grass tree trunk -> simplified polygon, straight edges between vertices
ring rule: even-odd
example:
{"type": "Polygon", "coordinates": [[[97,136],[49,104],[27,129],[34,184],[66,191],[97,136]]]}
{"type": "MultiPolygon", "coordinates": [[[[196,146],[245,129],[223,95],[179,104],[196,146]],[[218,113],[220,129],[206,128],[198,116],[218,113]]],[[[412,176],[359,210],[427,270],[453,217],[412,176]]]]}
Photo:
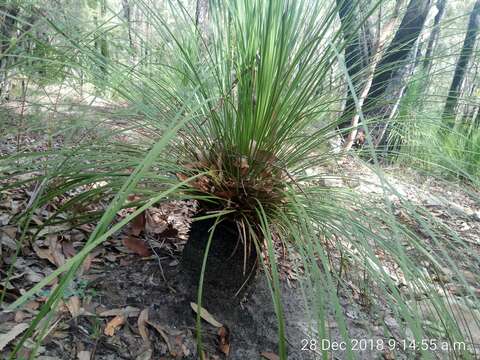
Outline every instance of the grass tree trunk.
{"type": "Polygon", "coordinates": [[[10,85],[8,77],[8,73],[9,59],[8,54],[16,26],[16,18],[19,13],[19,8],[17,7],[5,5],[0,5],[0,102],[7,101],[9,97],[10,85]]]}
{"type": "MultiPolygon", "coordinates": [[[[368,66],[372,50],[371,41],[371,33],[367,31],[368,27],[359,27],[358,24],[361,18],[359,3],[348,0],[336,0],[340,19],[345,46],[344,55],[345,53],[345,61],[349,76],[352,82],[357,98],[362,89],[363,82],[363,72],[368,66]]],[[[344,129],[350,126],[352,118],[355,112],[355,101],[349,88],[348,90],[345,106],[339,125],[339,129],[344,129]]]]}
{"type": "Polygon", "coordinates": [[[477,0],[474,5],[469,21],[466,34],[460,55],[457,62],[453,78],[446,101],[443,114],[443,124],[451,129],[455,123],[455,117],[454,113],[458,103],[458,99],[460,95],[462,84],[464,80],[467,68],[472,56],[478,31],[480,26],[480,0],[477,0]]]}
{"type": "Polygon", "coordinates": [[[365,119],[375,119],[375,125],[370,132],[372,136],[374,146],[385,146],[388,133],[388,125],[390,120],[398,107],[398,100],[401,96],[405,88],[404,79],[413,69],[415,62],[415,56],[416,44],[421,33],[430,8],[431,0],[410,0],[406,12],[398,29],[393,39],[376,68],[370,88],[363,105],[363,111],[365,119]]]}

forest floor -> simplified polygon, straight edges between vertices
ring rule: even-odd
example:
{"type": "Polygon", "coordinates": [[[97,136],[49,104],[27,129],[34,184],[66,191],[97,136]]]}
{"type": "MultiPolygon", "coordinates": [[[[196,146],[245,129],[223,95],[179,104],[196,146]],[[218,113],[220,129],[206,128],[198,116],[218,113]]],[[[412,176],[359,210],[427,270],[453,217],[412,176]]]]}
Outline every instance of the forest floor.
{"type": "MultiPolygon", "coordinates": [[[[135,221],[116,236],[107,240],[88,257],[79,275],[67,291],[38,350],[40,359],[139,359],[197,359],[195,332],[195,311],[197,279],[183,271],[181,259],[182,249],[188,238],[188,229],[195,210],[195,202],[177,201],[162,204],[148,211],[143,222],[135,221]]],[[[452,274],[447,272],[431,279],[442,284],[454,299],[466,298],[472,292],[480,298],[480,268],[468,268],[465,256],[479,257],[480,253],[480,194],[466,185],[442,181],[408,169],[395,167],[384,169],[385,177],[399,194],[389,198],[397,217],[415,227],[415,222],[402,209],[406,202],[413,206],[423,206],[429,213],[425,215],[439,219],[471,245],[472,254],[452,254],[470,289],[465,289],[452,274]]],[[[277,322],[266,277],[260,272],[248,292],[240,298],[231,299],[220,290],[214,294],[206,294],[202,311],[202,332],[206,359],[213,359],[277,359],[277,322]]],[[[28,187],[9,189],[1,194],[0,206],[0,287],[7,287],[6,303],[11,302],[79,251],[95,224],[83,225],[73,229],[67,226],[48,226],[33,243],[25,244],[14,262],[17,228],[11,222],[13,217],[23,211],[31,198],[34,189],[28,187]],[[10,284],[6,284],[5,275],[13,262],[13,272],[10,284]]],[[[381,303],[374,308],[367,304],[356,269],[352,267],[344,275],[344,283],[337,288],[351,339],[388,339],[385,330],[401,339],[402,327],[381,303]]],[[[278,260],[280,264],[289,359],[314,359],[318,352],[301,350],[310,346],[313,323],[305,310],[301,289],[302,272],[293,252],[286,256],[278,249],[278,260]]],[[[350,188],[362,194],[374,204],[385,203],[380,177],[352,157],[331,169],[331,176],[325,180],[325,186],[350,188]],[[352,180],[360,174],[362,183],[352,180]]],[[[25,330],[30,320],[37,314],[48,293],[44,292],[17,311],[0,311],[0,353],[6,357],[16,340],[25,330]]],[[[53,138],[32,132],[23,134],[21,138],[12,133],[0,134],[0,152],[2,156],[15,152],[19,144],[28,151],[44,151],[53,138]]],[[[361,359],[407,359],[409,355],[384,351],[362,351],[356,354],[361,359]]],[[[405,280],[396,267],[384,258],[384,268],[398,284],[405,280]]],[[[330,313],[328,323],[332,341],[341,341],[340,330],[330,313]]],[[[45,207],[36,212],[33,219],[40,227],[53,208],[45,207]]],[[[92,119],[108,117],[108,107],[104,104],[92,112],[92,119]]],[[[20,116],[16,110],[4,114],[12,124],[18,124],[20,116]]],[[[470,326],[473,341],[480,345],[480,327],[470,326]]],[[[469,316],[456,301],[454,311],[462,316],[469,316]]],[[[21,352],[27,356],[33,343],[27,343],[21,352]]],[[[342,360],[347,354],[338,351],[333,358],[342,360]]],[[[130,210],[125,210],[117,215],[122,218],[130,210]]],[[[431,241],[428,234],[424,234],[425,241],[431,241]]]]}

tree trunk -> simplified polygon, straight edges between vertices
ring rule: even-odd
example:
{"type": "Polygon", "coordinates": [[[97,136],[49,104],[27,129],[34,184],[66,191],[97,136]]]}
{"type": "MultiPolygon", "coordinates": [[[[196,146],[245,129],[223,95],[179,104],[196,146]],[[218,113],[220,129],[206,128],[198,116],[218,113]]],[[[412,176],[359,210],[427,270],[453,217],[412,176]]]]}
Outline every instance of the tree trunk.
{"type": "Polygon", "coordinates": [[[124,13],[124,16],[127,23],[127,29],[128,33],[129,43],[131,49],[135,54],[135,49],[132,36],[132,32],[131,13],[131,7],[128,0],[122,0],[122,5],[124,13]]]}
{"type": "MultiPolygon", "coordinates": [[[[367,69],[372,51],[372,35],[367,31],[368,27],[358,27],[358,24],[361,20],[361,16],[359,13],[358,3],[348,0],[336,0],[344,41],[346,45],[344,50],[346,67],[357,97],[362,90],[363,79],[362,72],[367,69]]],[[[348,86],[346,102],[338,129],[344,129],[350,126],[351,120],[355,113],[355,104],[354,97],[348,86]]]]}
{"type": "Polygon", "coordinates": [[[0,10],[0,103],[9,99],[9,89],[8,70],[9,60],[8,53],[12,38],[13,37],[16,23],[16,18],[19,13],[19,8],[4,5],[0,5],[0,10]]]}
{"type": "MultiPolygon", "coordinates": [[[[102,72],[106,75],[107,71],[107,64],[109,56],[108,44],[107,35],[104,31],[102,33],[100,41],[100,52],[102,56],[102,61],[101,68],[102,72]]],[[[100,17],[102,22],[106,20],[105,19],[107,8],[107,0],[100,0],[100,17]]]]}
{"type": "Polygon", "coordinates": [[[398,101],[402,94],[405,88],[404,79],[412,70],[415,60],[415,45],[418,40],[424,25],[430,6],[430,0],[410,0],[406,12],[398,29],[391,43],[376,68],[370,89],[366,97],[363,107],[363,111],[365,119],[376,119],[376,125],[370,132],[375,146],[384,145],[388,134],[388,120],[392,118],[398,106],[398,101]]]}
{"type": "Polygon", "coordinates": [[[469,63],[471,59],[479,27],[480,27],[480,0],[477,0],[471,13],[466,34],[460,55],[456,65],[455,71],[445,105],[442,119],[445,125],[450,128],[453,128],[455,121],[454,113],[457,106],[461,88],[466,72],[469,63]]]}
{"type": "MultiPolygon", "coordinates": [[[[390,16],[388,21],[381,25],[382,21],[382,8],[380,7],[377,23],[376,36],[375,40],[371,32],[368,24],[364,24],[366,27],[364,32],[364,46],[367,46],[369,50],[368,55],[369,64],[362,71],[362,77],[361,92],[358,98],[358,108],[362,109],[363,104],[371,86],[375,70],[383,55],[386,41],[388,37],[397,24],[401,7],[402,7],[404,0],[397,0],[395,6],[392,16],[390,16]]],[[[347,134],[343,134],[345,138],[344,145],[344,149],[348,151],[355,144],[363,143],[365,134],[359,133],[357,139],[358,125],[360,118],[360,113],[355,109],[351,117],[343,116],[343,121],[339,128],[342,129],[350,126],[353,129],[347,134]]],[[[350,97],[347,101],[347,106],[356,106],[351,92],[347,92],[350,97]]],[[[348,76],[354,76],[350,72],[348,76]]]]}
{"type": "Polygon", "coordinates": [[[207,30],[208,5],[208,0],[196,0],[196,4],[195,23],[196,27],[200,34],[200,36],[205,37],[207,30]]]}
{"type": "Polygon", "coordinates": [[[446,0],[437,0],[436,6],[438,11],[435,17],[432,31],[429,38],[427,47],[422,65],[426,75],[428,77],[431,69],[432,61],[432,57],[433,51],[436,46],[437,41],[439,37],[440,31],[440,22],[445,12],[446,0]]]}
{"type": "Polygon", "coordinates": [[[475,129],[480,129],[480,106],[478,107],[477,107],[473,114],[472,119],[472,127],[475,129]]]}

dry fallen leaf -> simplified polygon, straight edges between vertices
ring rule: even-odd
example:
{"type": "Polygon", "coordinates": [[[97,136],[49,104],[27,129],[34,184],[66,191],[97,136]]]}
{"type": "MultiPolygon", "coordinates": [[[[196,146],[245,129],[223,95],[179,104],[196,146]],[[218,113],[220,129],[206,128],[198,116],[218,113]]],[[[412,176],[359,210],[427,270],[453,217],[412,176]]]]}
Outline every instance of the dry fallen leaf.
{"type": "Polygon", "coordinates": [[[161,234],[167,229],[168,225],[167,218],[164,213],[160,210],[155,208],[150,208],[146,213],[146,218],[145,229],[147,233],[156,234],[161,234]]]}
{"type": "Polygon", "coordinates": [[[98,314],[101,317],[106,317],[119,316],[123,315],[127,317],[134,317],[139,315],[140,311],[140,309],[130,306],[128,306],[124,308],[118,308],[104,311],[98,314]]]}
{"type": "Polygon", "coordinates": [[[26,303],[24,307],[25,307],[31,310],[35,310],[39,308],[40,304],[40,303],[34,300],[31,301],[27,303],[26,303]]]}
{"type": "Polygon", "coordinates": [[[81,301],[79,297],[77,296],[71,296],[66,303],[66,305],[69,311],[72,316],[72,318],[75,318],[80,315],[82,310],[81,307],[81,301]]]}
{"type": "Polygon", "coordinates": [[[141,311],[137,321],[138,325],[139,332],[145,344],[150,345],[149,335],[148,330],[146,326],[148,319],[148,308],[145,308],[145,309],[141,311]]]}
{"type": "Polygon", "coordinates": [[[391,351],[387,351],[389,350],[385,351],[382,355],[383,359],[386,360],[395,360],[395,354],[391,351]]]}
{"type": "Polygon", "coordinates": [[[116,329],[120,327],[124,324],[126,320],[126,316],[122,315],[118,315],[108,322],[104,330],[104,334],[108,336],[113,336],[115,333],[116,329]]]}
{"type": "Polygon", "coordinates": [[[278,360],[280,359],[279,356],[274,353],[270,352],[262,352],[261,355],[264,358],[270,360],[278,360]]]}
{"type": "Polygon", "coordinates": [[[151,348],[147,348],[147,349],[139,354],[135,359],[136,360],[149,360],[151,359],[153,354],[153,350],[151,348]]]}
{"type": "MultiPolygon", "coordinates": [[[[6,245],[4,246],[12,250],[16,250],[17,245],[15,240],[16,236],[17,228],[12,226],[5,226],[0,229],[0,245],[6,245]]],[[[0,247],[1,250],[1,246],[0,247]]]]}
{"type": "Polygon", "coordinates": [[[64,231],[70,230],[70,226],[67,224],[59,224],[61,225],[50,226],[46,226],[44,227],[38,232],[37,237],[39,238],[43,237],[48,234],[53,234],[51,235],[57,236],[54,234],[58,234],[64,231]]]}
{"type": "Polygon", "coordinates": [[[165,342],[167,346],[168,350],[171,355],[174,355],[172,351],[172,347],[171,346],[167,335],[166,334],[166,333],[161,326],[151,321],[147,320],[147,323],[155,329],[161,336],[165,342]]]}
{"type": "Polygon", "coordinates": [[[122,241],[125,247],[137,254],[143,257],[146,257],[151,255],[150,249],[148,248],[147,244],[142,240],[131,236],[127,236],[122,239],[122,241]]]}
{"type": "Polygon", "coordinates": [[[29,325],[25,323],[21,323],[16,325],[6,333],[2,334],[0,334],[0,351],[2,351],[7,344],[13,340],[22,333],[29,327],[29,325]]]}
{"type": "Polygon", "coordinates": [[[25,319],[28,315],[28,314],[22,311],[16,311],[15,314],[14,321],[18,323],[19,323],[25,320],[25,319]]]}
{"type": "Polygon", "coordinates": [[[62,266],[65,262],[65,257],[63,253],[61,244],[57,240],[57,235],[53,234],[47,234],[44,244],[48,246],[47,248],[41,248],[36,244],[33,245],[33,249],[40,258],[46,259],[58,267],[62,266]]]}
{"type": "Polygon", "coordinates": [[[77,359],[80,360],[89,360],[91,359],[91,355],[90,351],[89,351],[84,350],[77,353],[77,359]]]}
{"type": "Polygon", "coordinates": [[[224,326],[220,327],[217,334],[218,334],[219,346],[219,350],[227,356],[229,355],[230,347],[230,332],[228,328],[224,325],[224,326]]]}
{"type": "Polygon", "coordinates": [[[146,222],[145,216],[145,212],[143,212],[135,217],[131,222],[131,224],[130,233],[135,236],[139,236],[142,231],[144,231],[146,222]]]}
{"type": "Polygon", "coordinates": [[[68,258],[75,256],[76,252],[72,243],[73,242],[66,241],[64,241],[60,244],[62,244],[62,250],[65,257],[68,258]]]}
{"type": "MultiPolygon", "coordinates": [[[[214,326],[219,328],[223,326],[223,325],[216,320],[207,310],[202,307],[200,309],[200,314],[201,318],[208,322],[210,324],[214,326]]],[[[190,304],[194,312],[198,313],[198,305],[195,303],[191,302],[190,304]]]]}
{"type": "Polygon", "coordinates": [[[48,248],[41,248],[35,244],[33,244],[33,249],[39,258],[48,260],[49,261],[53,264],[56,265],[55,260],[53,256],[48,248]]]}
{"type": "Polygon", "coordinates": [[[89,272],[87,271],[91,268],[92,262],[96,255],[91,253],[87,255],[82,265],[81,271],[82,273],[89,272]]]}

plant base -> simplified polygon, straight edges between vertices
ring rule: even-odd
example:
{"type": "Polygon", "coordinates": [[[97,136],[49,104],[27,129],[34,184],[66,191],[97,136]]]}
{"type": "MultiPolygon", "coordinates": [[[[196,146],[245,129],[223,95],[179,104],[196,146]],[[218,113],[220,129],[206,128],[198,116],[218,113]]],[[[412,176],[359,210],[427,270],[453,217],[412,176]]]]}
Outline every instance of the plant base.
{"type": "MultiPolygon", "coordinates": [[[[239,234],[236,224],[232,221],[224,220],[216,226],[208,255],[203,285],[204,289],[203,294],[207,297],[214,295],[220,291],[223,293],[227,292],[233,296],[241,294],[246,290],[254,277],[257,269],[257,258],[254,249],[246,256],[246,267],[245,264],[244,246],[240,239],[239,234]]],[[[209,230],[214,225],[215,219],[208,219],[199,221],[193,222],[190,231],[189,239],[184,248],[182,258],[182,267],[185,272],[190,273],[192,277],[198,283],[200,277],[204,255],[210,234],[209,230]]]]}

